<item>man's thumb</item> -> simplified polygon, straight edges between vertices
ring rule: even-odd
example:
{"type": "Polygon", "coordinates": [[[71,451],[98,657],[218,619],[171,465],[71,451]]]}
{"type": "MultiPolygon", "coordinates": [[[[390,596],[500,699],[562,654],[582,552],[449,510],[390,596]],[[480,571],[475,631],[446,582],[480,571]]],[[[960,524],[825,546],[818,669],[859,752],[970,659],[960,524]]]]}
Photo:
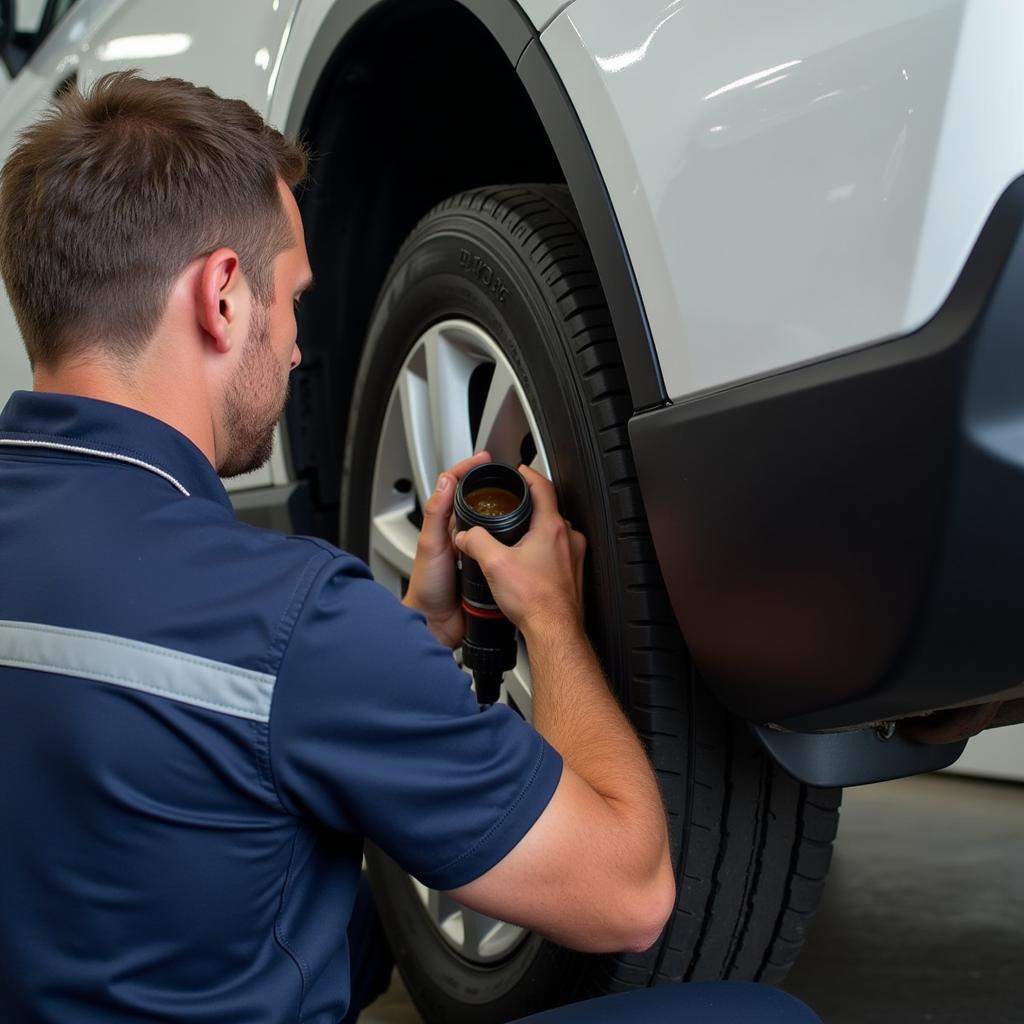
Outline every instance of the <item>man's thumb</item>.
{"type": "Polygon", "coordinates": [[[428,499],[423,509],[424,519],[443,516],[446,522],[451,510],[452,500],[452,479],[448,474],[442,473],[438,478],[435,488],[428,499]]]}

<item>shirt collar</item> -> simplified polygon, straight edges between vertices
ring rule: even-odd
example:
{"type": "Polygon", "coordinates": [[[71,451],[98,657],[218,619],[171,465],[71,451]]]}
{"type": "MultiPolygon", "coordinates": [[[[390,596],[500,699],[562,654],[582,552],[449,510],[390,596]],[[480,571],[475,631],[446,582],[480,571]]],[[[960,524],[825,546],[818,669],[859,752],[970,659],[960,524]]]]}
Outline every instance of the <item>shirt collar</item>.
{"type": "Polygon", "coordinates": [[[98,458],[106,457],[137,466],[140,472],[155,472],[185,494],[214,500],[231,509],[231,503],[223,484],[209,461],[193,442],[165,422],[128,407],[79,396],[50,393],[15,391],[0,414],[0,439],[39,443],[59,449],[73,449],[78,454],[96,453],[98,458]]]}

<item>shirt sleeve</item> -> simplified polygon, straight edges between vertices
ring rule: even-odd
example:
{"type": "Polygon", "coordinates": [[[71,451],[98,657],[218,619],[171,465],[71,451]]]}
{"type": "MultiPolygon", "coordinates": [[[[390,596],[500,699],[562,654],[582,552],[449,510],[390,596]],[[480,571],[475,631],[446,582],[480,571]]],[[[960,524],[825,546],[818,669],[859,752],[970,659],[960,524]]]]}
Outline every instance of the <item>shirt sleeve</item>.
{"type": "Polygon", "coordinates": [[[374,842],[410,873],[432,888],[450,889],[472,881],[501,860],[528,831],[549,802],[561,776],[562,758],[531,726],[503,704],[480,709],[467,676],[427,628],[423,616],[403,606],[394,595],[373,581],[363,563],[340,554],[317,575],[299,614],[277,675],[270,720],[270,762],[278,792],[287,809],[335,829],[360,833],[374,842]]]}

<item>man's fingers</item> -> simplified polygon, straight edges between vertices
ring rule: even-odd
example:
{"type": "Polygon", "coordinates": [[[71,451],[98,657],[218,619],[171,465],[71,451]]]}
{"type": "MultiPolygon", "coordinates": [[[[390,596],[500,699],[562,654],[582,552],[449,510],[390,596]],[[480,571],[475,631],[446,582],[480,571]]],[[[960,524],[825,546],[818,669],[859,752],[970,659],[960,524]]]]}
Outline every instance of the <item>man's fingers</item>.
{"type": "Polygon", "coordinates": [[[558,514],[558,505],[556,493],[552,482],[526,465],[520,465],[519,470],[529,486],[535,515],[538,514],[543,518],[558,514]]]}
{"type": "Polygon", "coordinates": [[[500,557],[508,552],[508,548],[489,533],[483,528],[478,526],[466,531],[461,531],[455,535],[455,543],[459,550],[479,563],[486,575],[489,566],[496,557],[500,557]]]}
{"type": "Polygon", "coordinates": [[[423,508],[423,523],[418,542],[419,547],[429,553],[436,554],[447,549],[453,537],[452,525],[453,517],[454,493],[459,480],[473,467],[492,461],[488,451],[481,451],[468,458],[461,461],[439,475],[434,489],[423,508]]]}
{"type": "Polygon", "coordinates": [[[450,468],[446,472],[454,477],[458,481],[471,469],[478,465],[484,464],[491,461],[491,455],[486,451],[481,451],[468,458],[461,461],[450,468]]]}
{"type": "Polygon", "coordinates": [[[449,514],[453,503],[454,485],[455,481],[449,472],[444,472],[439,475],[434,488],[423,509],[424,517],[435,517],[449,514]]]}
{"type": "Polygon", "coordinates": [[[485,450],[462,461],[439,475],[435,488],[423,509],[425,524],[427,519],[438,517],[449,517],[452,511],[455,487],[458,482],[468,471],[476,466],[490,461],[490,456],[485,450]]]}

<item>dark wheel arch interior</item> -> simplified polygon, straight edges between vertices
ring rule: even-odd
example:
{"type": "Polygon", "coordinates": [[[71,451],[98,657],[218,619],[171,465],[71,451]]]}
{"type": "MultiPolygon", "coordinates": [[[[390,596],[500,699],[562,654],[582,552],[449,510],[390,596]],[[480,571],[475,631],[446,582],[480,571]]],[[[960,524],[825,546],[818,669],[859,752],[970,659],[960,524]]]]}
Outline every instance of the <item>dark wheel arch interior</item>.
{"type": "Polygon", "coordinates": [[[452,194],[483,184],[523,181],[554,182],[565,181],[551,143],[505,49],[476,16],[455,0],[377,3],[343,36],[318,79],[299,131],[312,151],[311,177],[299,199],[318,287],[304,299],[298,321],[304,361],[294,374],[286,422],[293,473],[309,485],[314,531],[336,540],[338,492],[347,414],[365,331],[379,288],[404,237],[436,202],[452,194]]]}

